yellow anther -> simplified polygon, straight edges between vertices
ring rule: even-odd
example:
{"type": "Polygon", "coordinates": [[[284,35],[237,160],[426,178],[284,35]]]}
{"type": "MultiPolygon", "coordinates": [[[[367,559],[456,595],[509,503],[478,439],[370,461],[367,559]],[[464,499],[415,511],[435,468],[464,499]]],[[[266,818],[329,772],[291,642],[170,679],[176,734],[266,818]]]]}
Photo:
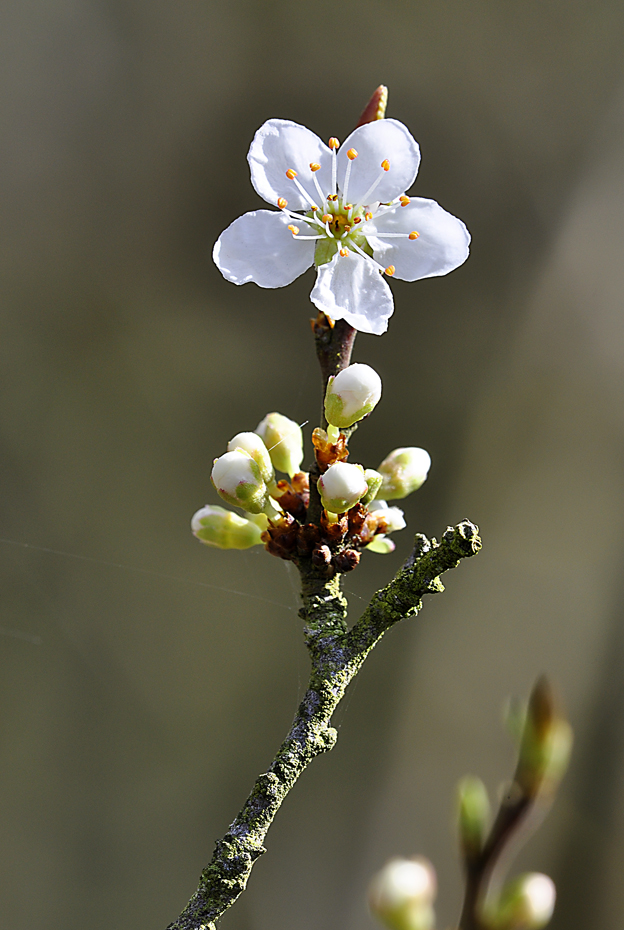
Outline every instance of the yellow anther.
{"type": "Polygon", "coordinates": [[[401,204],[401,206],[405,206],[409,204],[411,202],[409,197],[405,195],[399,196],[399,200],[401,204]]]}
{"type": "Polygon", "coordinates": [[[349,255],[349,249],[343,248],[342,247],[339,251],[340,256],[345,257],[349,255]]]}
{"type": "Polygon", "coordinates": [[[330,222],[332,220],[332,216],[329,214],[324,214],[321,218],[324,223],[330,222]]]}
{"type": "Polygon", "coordinates": [[[288,202],[285,198],[281,197],[279,198],[278,199],[277,204],[280,209],[284,209],[287,206],[288,202]]]}
{"type": "Polygon", "coordinates": [[[359,224],[361,221],[361,217],[355,217],[353,221],[354,224],[359,224]]]}
{"type": "Polygon", "coordinates": [[[300,231],[299,228],[293,225],[290,225],[287,227],[289,231],[290,230],[293,235],[294,236],[298,235],[300,231]]]}
{"type": "Polygon", "coordinates": [[[421,235],[417,232],[415,231],[411,231],[413,232],[410,232],[408,238],[411,240],[416,240],[421,235]]]}
{"type": "Polygon", "coordinates": [[[327,200],[330,201],[334,202],[338,200],[338,195],[336,194],[330,194],[332,195],[328,195],[327,200]]]}
{"type": "Polygon", "coordinates": [[[315,172],[321,169],[321,165],[317,163],[310,163],[310,165],[309,166],[312,172],[315,172]]]}
{"type": "Polygon", "coordinates": [[[368,221],[372,220],[373,216],[374,215],[370,212],[367,212],[365,215],[365,220],[368,221]]]}
{"type": "Polygon", "coordinates": [[[347,151],[347,156],[351,161],[357,158],[358,156],[358,152],[354,149],[352,148],[347,151]]]}
{"type": "Polygon", "coordinates": [[[350,232],[352,227],[349,225],[347,223],[344,227],[344,231],[345,233],[349,233],[350,232]]]}
{"type": "Polygon", "coordinates": [[[385,269],[385,273],[389,276],[390,276],[394,275],[395,271],[396,270],[394,265],[390,265],[385,269]]]}
{"type": "Polygon", "coordinates": [[[333,137],[331,139],[330,137],[328,144],[330,149],[334,150],[338,148],[340,144],[339,140],[337,138],[333,137]]]}
{"type": "Polygon", "coordinates": [[[297,172],[293,169],[288,169],[286,172],[286,177],[291,180],[292,180],[297,177],[297,172]]]}
{"type": "Polygon", "coordinates": [[[381,162],[381,166],[385,172],[389,171],[390,167],[390,162],[386,159],[385,159],[381,162]]]}

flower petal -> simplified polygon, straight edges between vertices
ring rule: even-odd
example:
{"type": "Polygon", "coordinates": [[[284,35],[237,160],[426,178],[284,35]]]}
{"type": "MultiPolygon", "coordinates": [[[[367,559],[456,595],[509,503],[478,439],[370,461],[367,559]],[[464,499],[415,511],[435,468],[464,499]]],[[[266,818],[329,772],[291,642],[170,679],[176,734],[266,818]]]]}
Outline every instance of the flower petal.
{"type": "Polygon", "coordinates": [[[344,319],[358,331],[380,335],[387,330],[389,317],[393,314],[394,307],[392,294],[388,285],[381,274],[373,264],[353,251],[347,256],[340,256],[338,252],[331,261],[319,267],[315,286],[311,294],[311,300],[319,309],[334,320],[344,319]]]}
{"type": "Polygon", "coordinates": [[[408,190],[415,180],[420,162],[420,148],[407,128],[399,121],[392,119],[381,119],[360,127],[353,131],[338,150],[338,180],[342,191],[348,161],[347,152],[352,147],[358,152],[358,157],[353,161],[348,190],[349,202],[356,203],[363,198],[382,170],[380,165],[386,158],[390,163],[390,168],[384,175],[371,198],[377,201],[388,202],[408,190]]]}
{"type": "Polygon", "coordinates": [[[277,288],[291,283],[314,263],[314,240],[298,241],[287,228],[291,221],[286,214],[265,210],[248,212],[235,220],[220,236],[213,249],[213,260],[226,279],[236,284],[254,283],[265,288],[277,288]]]}
{"type": "Polygon", "coordinates": [[[257,130],[248,153],[252,184],[256,191],[266,201],[274,205],[281,196],[288,201],[289,208],[294,210],[309,209],[309,204],[301,194],[294,182],[286,177],[286,173],[290,168],[296,171],[300,182],[316,204],[319,198],[312,178],[310,163],[318,163],[322,167],[316,174],[324,193],[330,192],[331,178],[331,151],[314,132],[290,120],[270,119],[257,130]]]}
{"type": "Polygon", "coordinates": [[[436,201],[415,197],[408,205],[374,218],[371,224],[380,235],[367,234],[367,238],[374,251],[374,257],[384,265],[395,265],[395,277],[409,281],[447,274],[465,261],[469,253],[470,234],[461,220],[446,211],[436,201]],[[382,233],[408,233],[414,231],[419,233],[418,239],[398,238],[384,239],[382,233]]]}

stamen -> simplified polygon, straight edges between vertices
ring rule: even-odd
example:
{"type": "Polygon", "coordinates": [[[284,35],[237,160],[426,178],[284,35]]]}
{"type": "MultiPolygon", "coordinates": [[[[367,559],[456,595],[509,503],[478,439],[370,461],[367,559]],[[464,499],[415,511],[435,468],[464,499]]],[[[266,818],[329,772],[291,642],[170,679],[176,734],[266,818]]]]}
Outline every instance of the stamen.
{"type": "Polygon", "coordinates": [[[357,153],[354,149],[350,149],[347,153],[348,160],[345,175],[343,191],[343,204],[347,203],[348,195],[348,189],[350,176],[354,159],[357,157],[357,153]]]}
{"type": "Polygon", "coordinates": [[[396,270],[394,265],[389,265],[385,270],[385,275],[386,273],[389,277],[390,276],[394,275],[395,271],[396,270]]]}
{"type": "Polygon", "coordinates": [[[349,255],[349,249],[345,248],[341,248],[339,251],[340,256],[345,257],[349,255]]]}
{"type": "Polygon", "coordinates": [[[406,206],[411,202],[409,197],[405,195],[403,195],[399,197],[399,201],[401,205],[402,206],[406,206]]]}
{"type": "Polygon", "coordinates": [[[281,197],[277,199],[277,205],[280,209],[284,209],[288,205],[288,201],[285,198],[281,197]]]}
{"type": "Polygon", "coordinates": [[[321,218],[321,219],[323,223],[327,223],[331,221],[333,217],[329,214],[324,214],[321,218]]]}
{"type": "Polygon", "coordinates": [[[371,221],[373,218],[373,213],[371,212],[367,212],[365,215],[365,220],[367,221],[371,221]]]}
{"type": "Polygon", "coordinates": [[[325,195],[321,189],[320,185],[315,172],[320,169],[321,166],[313,162],[310,166],[312,173],[312,177],[321,205],[325,199],[325,195]]]}
{"type": "Polygon", "coordinates": [[[335,137],[331,137],[329,140],[328,145],[330,149],[335,150],[339,147],[340,143],[338,139],[335,137]]]}
{"type": "Polygon", "coordinates": [[[310,196],[305,189],[297,179],[297,172],[293,169],[288,169],[286,172],[286,176],[289,180],[293,181],[301,194],[311,207],[315,212],[318,208],[310,196]]]}
{"type": "Polygon", "coordinates": [[[355,217],[353,221],[354,224],[358,224],[361,223],[361,217],[355,217]]]}
{"type": "Polygon", "coordinates": [[[371,195],[377,187],[384,176],[385,172],[389,171],[390,167],[390,162],[386,159],[384,159],[381,164],[382,171],[377,177],[363,196],[361,197],[356,206],[356,210],[360,208],[364,204],[368,202],[371,195]]]}
{"type": "Polygon", "coordinates": [[[297,236],[298,241],[309,240],[317,240],[327,238],[323,235],[313,235],[307,236],[303,235],[305,236],[297,236]]]}
{"type": "Polygon", "coordinates": [[[347,151],[347,156],[351,161],[355,160],[358,156],[358,152],[355,149],[351,148],[347,151]]]}
{"type": "Polygon", "coordinates": [[[384,267],[375,260],[360,248],[355,242],[351,242],[350,244],[353,249],[364,258],[369,262],[372,263],[379,272],[384,273],[385,271],[384,267]]]}
{"type": "Polygon", "coordinates": [[[410,232],[408,238],[411,240],[416,240],[421,235],[417,232],[415,231],[411,231],[413,232],[410,232]]]}
{"type": "Polygon", "coordinates": [[[321,169],[321,165],[317,163],[310,163],[309,168],[310,166],[311,171],[315,172],[321,169]]]}
{"type": "Polygon", "coordinates": [[[286,228],[291,232],[293,236],[297,236],[299,234],[300,230],[299,228],[291,224],[286,228]]]}

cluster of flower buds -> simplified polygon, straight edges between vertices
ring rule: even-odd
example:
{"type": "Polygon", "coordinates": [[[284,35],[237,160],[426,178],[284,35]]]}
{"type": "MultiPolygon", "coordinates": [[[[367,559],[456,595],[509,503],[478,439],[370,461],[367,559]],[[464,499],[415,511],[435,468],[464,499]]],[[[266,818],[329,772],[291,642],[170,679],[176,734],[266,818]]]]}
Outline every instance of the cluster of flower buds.
{"type": "Polygon", "coordinates": [[[395,858],[389,861],[380,872],[375,875],[369,888],[369,906],[372,914],[389,930],[433,930],[435,919],[433,904],[436,893],[436,876],[431,863],[423,857],[416,857],[409,859],[395,858]]]}
{"type": "Polygon", "coordinates": [[[303,439],[300,425],[279,413],[269,413],[252,432],[239,432],[228,444],[226,453],[214,461],[211,480],[222,500],[245,511],[243,517],[219,507],[204,507],[193,516],[192,531],[202,542],[221,548],[246,548],[263,542],[270,553],[294,561],[308,559],[329,576],[350,570],[358,564],[362,548],[381,553],[393,552],[394,544],[388,535],[406,526],[402,510],[386,502],[405,497],[424,483],[432,460],[424,449],[412,447],[395,449],[375,470],[348,462],[348,432],[374,409],[382,395],[381,377],[368,365],[355,363],[329,378],[325,398],[326,431],[318,427],[313,433],[316,461],[313,473],[316,484],[316,504],[310,505],[310,474],[300,471],[303,456],[303,439]],[[289,480],[276,478],[276,471],[285,473],[289,480]]]}

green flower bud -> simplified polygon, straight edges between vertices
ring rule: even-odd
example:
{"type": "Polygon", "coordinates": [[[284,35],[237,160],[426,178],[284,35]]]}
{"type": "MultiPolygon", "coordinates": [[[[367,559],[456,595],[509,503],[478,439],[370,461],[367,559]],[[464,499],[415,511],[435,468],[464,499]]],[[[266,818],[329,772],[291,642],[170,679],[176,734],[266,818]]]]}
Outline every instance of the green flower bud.
{"type": "Polygon", "coordinates": [[[497,906],[492,909],[492,915],[488,912],[486,916],[489,925],[494,930],[540,930],[547,925],[553,914],[556,898],[556,890],[553,881],[546,875],[539,873],[527,873],[516,878],[505,886],[497,906]]]}
{"type": "Polygon", "coordinates": [[[487,791],[484,784],[479,778],[472,776],[467,776],[459,782],[457,791],[458,797],[458,818],[460,843],[465,860],[474,860],[481,853],[488,829],[490,817],[490,806],[487,791]]]}
{"type": "Polygon", "coordinates": [[[366,547],[366,549],[379,554],[390,554],[395,550],[396,546],[394,542],[386,536],[378,533],[366,547]]]}
{"type": "Polygon", "coordinates": [[[276,470],[287,473],[291,477],[300,470],[303,457],[303,435],[300,427],[296,422],[277,412],[267,414],[258,425],[255,431],[262,439],[269,453],[273,465],[276,470]]]}
{"type": "Polygon", "coordinates": [[[362,504],[367,505],[375,499],[383,481],[383,476],[376,470],[368,468],[364,472],[364,477],[368,487],[368,490],[362,499],[362,504]]]}
{"type": "Polygon", "coordinates": [[[372,914],[390,930],[432,930],[435,921],[432,904],[436,894],[436,882],[435,873],[430,863],[423,856],[410,859],[393,858],[373,879],[369,888],[369,906],[372,914]]]}
{"type": "Polygon", "coordinates": [[[201,541],[207,545],[223,549],[246,549],[262,543],[261,537],[262,529],[255,523],[233,512],[219,506],[206,505],[195,513],[191,521],[191,529],[195,536],[201,541]]]}
{"type": "Polygon", "coordinates": [[[382,393],[382,384],[379,375],[368,365],[355,363],[340,371],[337,376],[330,376],[327,387],[325,399],[325,415],[329,424],[342,429],[349,427],[370,413],[378,403],[382,393]]]}
{"type": "Polygon", "coordinates": [[[364,477],[364,470],[360,465],[338,462],[329,467],[325,473],[318,480],[318,488],[322,503],[324,508],[332,513],[344,513],[350,509],[366,494],[368,487],[364,477]]]}
{"type": "Polygon", "coordinates": [[[261,476],[265,483],[269,485],[273,482],[275,478],[273,466],[269,453],[264,443],[260,437],[256,432],[240,432],[228,443],[227,452],[234,451],[239,448],[248,453],[254,460],[259,467],[261,476]]]}
{"type": "Polygon", "coordinates": [[[246,452],[241,449],[237,449],[226,453],[214,461],[211,477],[212,482],[218,493],[228,504],[238,506],[253,513],[259,513],[265,510],[268,504],[267,488],[261,476],[260,469],[254,459],[246,452]]]}
{"type": "Polygon", "coordinates": [[[404,498],[417,489],[424,483],[431,465],[431,459],[429,455],[424,449],[416,447],[404,447],[393,450],[384,460],[378,468],[383,477],[383,483],[378,496],[384,499],[400,499],[404,498]]]}

